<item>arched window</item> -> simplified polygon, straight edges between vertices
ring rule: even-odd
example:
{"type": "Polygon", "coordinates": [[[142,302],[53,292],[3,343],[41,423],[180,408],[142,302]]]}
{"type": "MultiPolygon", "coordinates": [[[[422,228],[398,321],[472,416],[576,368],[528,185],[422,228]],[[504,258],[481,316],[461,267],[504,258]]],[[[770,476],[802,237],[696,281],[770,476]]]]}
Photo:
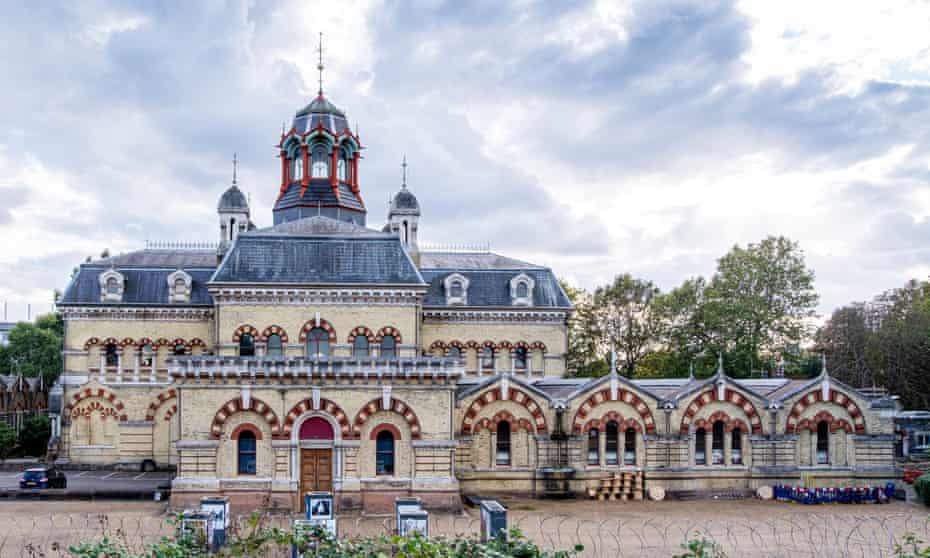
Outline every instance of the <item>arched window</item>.
{"type": "Polygon", "coordinates": [[[456,280],[451,283],[449,296],[457,298],[463,297],[464,293],[464,288],[462,282],[458,280],[456,280]]]}
{"type": "Polygon", "coordinates": [[[186,282],[183,278],[179,277],[174,281],[174,290],[176,295],[185,295],[187,287],[186,286],[186,282]]]}
{"type": "Polygon", "coordinates": [[[526,370],[528,363],[528,353],[526,347],[519,347],[514,350],[514,368],[517,370],[526,370]]]}
{"type": "Polygon", "coordinates": [[[396,338],[392,335],[386,335],[382,337],[380,346],[381,356],[383,358],[396,358],[396,338]]]}
{"type": "Polygon", "coordinates": [[[266,352],[267,356],[278,357],[283,356],[283,345],[281,336],[277,334],[272,334],[268,336],[267,343],[266,352]]]}
{"type": "Polygon", "coordinates": [[[618,436],[619,432],[618,423],[612,420],[607,423],[605,431],[606,438],[605,451],[605,462],[609,465],[617,465],[619,462],[618,454],[619,448],[619,441],[618,436]]]}
{"type": "Polygon", "coordinates": [[[369,341],[367,337],[363,335],[358,335],[354,338],[353,345],[353,356],[357,359],[369,358],[369,341]]]}
{"type": "Polygon", "coordinates": [[[119,354],[117,345],[112,343],[105,346],[105,362],[106,366],[117,366],[119,361],[119,354]]]}
{"type": "Polygon", "coordinates": [[[346,160],[340,157],[337,162],[337,179],[344,182],[348,180],[347,173],[347,168],[348,166],[346,160]]]}
{"type": "Polygon", "coordinates": [[[695,433],[695,465],[706,465],[706,432],[704,428],[699,428],[695,433]]]}
{"type": "Polygon", "coordinates": [[[173,355],[178,356],[182,356],[187,354],[186,346],[182,344],[178,344],[173,347],[173,355]]]}
{"type": "Polygon", "coordinates": [[[254,338],[249,334],[244,334],[240,336],[239,347],[239,357],[250,357],[255,355],[255,351],[254,338]]]}
{"type": "Polygon", "coordinates": [[[152,366],[154,359],[154,353],[153,348],[151,344],[144,344],[141,349],[141,365],[147,367],[152,366]]]}
{"type": "Polygon", "coordinates": [[[481,368],[486,371],[493,371],[495,368],[495,353],[493,348],[489,347],[484,347],[481,351],[481,368]]]}
{"type": "Polygon", "coordinates": [[[825,421],[821,421],[817,424],[816,441],[817,464],[829,464],[829,424],[825,421]]]}
{"type": "Polygon", "coordinates": [[[515,293],[517,298],[526,298],[529,296],[528,287],[527,283],[523,282],[519,282],[516,287],[515,293]]]}
{"type": "Polygon", "coordinates": [[[511,462],[511,430],[509,422],[503,421],[497,425],[497,439],[495,455],[495,462],[497,465],[508,466],[511,462]]]}
{"type": "Polygon", "coordinates": [[[462,359],[462,353],[460,348],[454,346],[448,349],[447,357],[457,359],[462,359]]]}
{"type": "Polygon", "coordinates": [[[395,440],[393,435],[389,430],[384,430],[377,434],[376,443],[376,475],[393,475],[395,470],[394,465],[394,460],[395,440]]]}
{"type": "Polygon", "coordinates": [[[637,451],[636,442],[636,430],[633,428],[627,428],[625,432],[624,463],[626,465],[636,465],[636,449],[637,451]]]}
{"type": "Polygon", "coordinates": [[[240,433],[237,442],[238,464],[238,475],[256,475],[256,461],[257,447],[255,434],[251,431],[245,430],[240,433]]]}
{"type": "Polygon", "coordinates": [[[732,433],[731,448],[731,464],[738,465],[742,464],[742,433],[739,427],[733,429],[732,433]]]}
{"type": "Polygon", "coordinates": [[[599,430],[593,427],[588,434],[588,442],[587,463],[590,465],[599,465],[599,430]]]}
{"type": "Polygon", "coordinates": [[[303,161],[303,157],[298,153],[293,160],[292,175],[292,180],[301,180],[304,174],[303,161]]]}
{"type": "Polygon", "coordinates": [[[714,422],[713,426],[712,445],[712,463],[716,465],[724,463],[724,435],[725,427],[723,422],[718,420],[714,422]]]}
{"type": "Polygon", "coordinates": [[[310,358],[325,358],[330,356],[330,337],[328,331],[318,327],[310,330],[307,336],[306,349],[306,356],[310,358]]]}
{"type": "Polygon", "coordinates": [[[312,156],[312,172],[311,176],[314,178],[327,178],[329,175],[329,165],[327,153],[325,147],[320,146],[313,149],[312,156]]]}
{"type": "Polygon", "coordinates": [[[119,283],[118,279],[114,277],[110,277],[106,282],[106,290],[108,294],[119,294],[119,283]]]}

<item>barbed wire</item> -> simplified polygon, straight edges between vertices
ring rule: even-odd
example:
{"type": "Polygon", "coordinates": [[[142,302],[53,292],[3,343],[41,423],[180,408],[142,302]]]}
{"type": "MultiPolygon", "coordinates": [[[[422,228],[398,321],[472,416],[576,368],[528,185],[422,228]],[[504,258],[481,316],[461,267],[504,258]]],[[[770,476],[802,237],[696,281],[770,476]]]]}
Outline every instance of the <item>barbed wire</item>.
{"type": "MultiPolygon", "coordinates": [[[[871,558],[894,556],[894,547],[909,532],[926,541],[930,536],[930,522],[925,515],[904,513],[887,515],[802,513],[773,516],[762,521],[750,520],[683,519],[658,515],[647,516],[620,513],[604,519],[583,519],[564,514],[510,513],[509,525],[520,529],[525,536],[545,550],[571,549],[575,544],[583,544],[582,557],[670,557],[682,551],[682,544],[693,537],[703,537],[718,544],[728,556],[749,557],[871,558]]],[[[77,514],[25,515],[7,514],[0,516],[0,557],[66,557],[70,546],[107,539],[120,541],[132,552],[141,552],[164,537],[173,537],[175,528],[166,515],[77,514]]],[[[478,537],[481,521],[473,512],[460,514],[431,514],[429,529],[432,537],[478,537]]],[[[338,524],[340,538],[368,537],[394,533],[394,516],[340,516],[338,524]]],[[[267,514],[260,519],[263,527],[291,528],[293,516],[267,514]]],[[[249,516],[237,516],[232,519],[227,537],[250,532],[249,516]]],[[[262,555],[282,558],[290,556],[290,549],[270,548],[262,555]]]]}

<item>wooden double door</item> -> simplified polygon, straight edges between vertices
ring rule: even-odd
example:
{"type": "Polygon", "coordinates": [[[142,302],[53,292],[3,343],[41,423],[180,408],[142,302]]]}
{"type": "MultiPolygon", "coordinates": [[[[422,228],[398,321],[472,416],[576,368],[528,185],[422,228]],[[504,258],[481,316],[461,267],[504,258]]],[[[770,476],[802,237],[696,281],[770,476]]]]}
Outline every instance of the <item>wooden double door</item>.
{"type": "Polygon", "coordinates": [[[328,448],[324,449],[300,449],[300,510],[305,512],[305,500],[304,496],[307,492],[320,491],[331,492],[333,488],[333,449],[328,448]]]}

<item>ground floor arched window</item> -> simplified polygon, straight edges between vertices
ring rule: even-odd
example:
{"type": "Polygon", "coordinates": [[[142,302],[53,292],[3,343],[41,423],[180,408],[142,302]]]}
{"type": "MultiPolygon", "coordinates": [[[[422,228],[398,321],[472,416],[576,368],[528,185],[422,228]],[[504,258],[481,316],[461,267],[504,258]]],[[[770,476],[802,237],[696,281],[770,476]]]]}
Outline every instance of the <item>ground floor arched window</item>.
{"type": "Polygon", "coordinates": [[[619,464],[619,428],[616,421],[609,421],[606,426],[605,455],[606,464],[611,465],[615,465],[619,464]]]}
{"type": "Polygon", "coordinates": [[[725,426],[722,421],[717,421],[713,423],[712,444],[712,464],[717,465],[724,464],[724,444],[725,426]]]}
{"type": "Polygon", "coordinates": [[[704,428],[698,428],[695,434],[695,465],[706,465],[707,462],[706,457],[706,432],[704,428]]]}
{"type": "Polygon", "coordinates": [[[599,441],[599,430],[593,427],[588,433],[587,463],[590,465],[598,465],[600,460],[599,441]]]}
{"type": "Polygon", "coordinates": [[[495,452],[495,464],[501,466],[509,466],[511,462],[511,428],[509,422],[503,421],[497,425],[497,438],[495,452]]]}
{"type": "Polygon", "coordinates": [[[731,464],[736,465],[740,465],[743,463],[742,452],[742,430],[738,427],[733,429],[732,433],[731,448],[731,464]]]}
{"type": "Polygon", "coordinates": [[[636,444],[636,430],[631,427],[626,429],[625,434],[624,463],[626,465],[636,465],[636,453],[637,449],[636,444]]]}
{"type": "Polygon", "coordinates": [[[393,475],[395,470],[395,439],[393,434],[389,430],[384,430],[377,434],[376,443],[376,475],[393,475]]]}
{"type": "Polygon", "coordinates": [[[821,421],[817,423],[816,440],[816,464],[829,464],[829,424],[825,421],[821,421]]]}
{"type": "Polygon", "coordinates": [[[254,433],[246,430],[239,434],[237,442],[238,463],[237,470],[239,475],[255,475],[257,463],[257,448],[256,437],[254,433]]]}

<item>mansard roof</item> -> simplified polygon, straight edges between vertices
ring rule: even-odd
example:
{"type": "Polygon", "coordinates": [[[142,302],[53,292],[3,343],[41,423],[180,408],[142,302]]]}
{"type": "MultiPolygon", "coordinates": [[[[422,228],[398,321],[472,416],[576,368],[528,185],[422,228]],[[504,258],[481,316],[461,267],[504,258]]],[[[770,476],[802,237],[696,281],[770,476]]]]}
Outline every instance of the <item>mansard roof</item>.
{"type": "Polygon", "coordinates": [[[213,304],[212,298],[207,291],[207,284],[216,267],[216,250],[173,250],[147,249],[118,255],[82,264],[58,301],[58,305],[110,305],[179,306],[209,306],[213,304]],[[190,303],[169,303],[169,288],[167,277],[181,268],[193,278],[190,303]],[[101,302],[99,276],[110,269],[118,272],[126,279],[121,302],[101,302]]]}
{"type": "Polygon", "coordinates": [[[519,274],[525,274],[532,278],[535,283],[533,290],[533,307],[521,306],[521,308],[547,308],[572,309],[571,304],[551,270],[538,267],[503,269],[480,269],[472,267],[437,269],[421,267],[421,272],[424,278],[430,285],[424,302],[424,306],[448,306],[443,280],[451,274],[461,274],[468,279],[467,299],[468,303],[466,307],[515,307],[511,294],[510,281],[519,274]]]}
{"type": "Polygon", "coordinates": [[[425,286],[424,281],[397,236],[385,235],[345,233],[314,234],[307,232],[336,226],[321,219],[317,221],[292,225],[291,229],[240,234],[210,281],[216,283],[390,285],[425,286]]]}
{"type": "Polygon", "coordinates": [[[361,236],[385,238],[395,236],[346,221],[334,219],[324,216],[313,215],[308,217],[278,224],[271,227],[260,229],[250,232],[250,234],[257,235],[284,236],[321,236],[344,235],[361,236]]]}
{"type": "Polygon", "coordinates": [[[305,191],[299,180],[291,182],[284,193],[276,200],[274,210],[278,211],[295,207],[308,208],[308,217],[320,207],[337,207],[363,213],[367,211],[359,195],[353,192],[345,182],[338,182],[338,196],[334,193],[329,179],[314,178],[309,180],[305,191]]]}

